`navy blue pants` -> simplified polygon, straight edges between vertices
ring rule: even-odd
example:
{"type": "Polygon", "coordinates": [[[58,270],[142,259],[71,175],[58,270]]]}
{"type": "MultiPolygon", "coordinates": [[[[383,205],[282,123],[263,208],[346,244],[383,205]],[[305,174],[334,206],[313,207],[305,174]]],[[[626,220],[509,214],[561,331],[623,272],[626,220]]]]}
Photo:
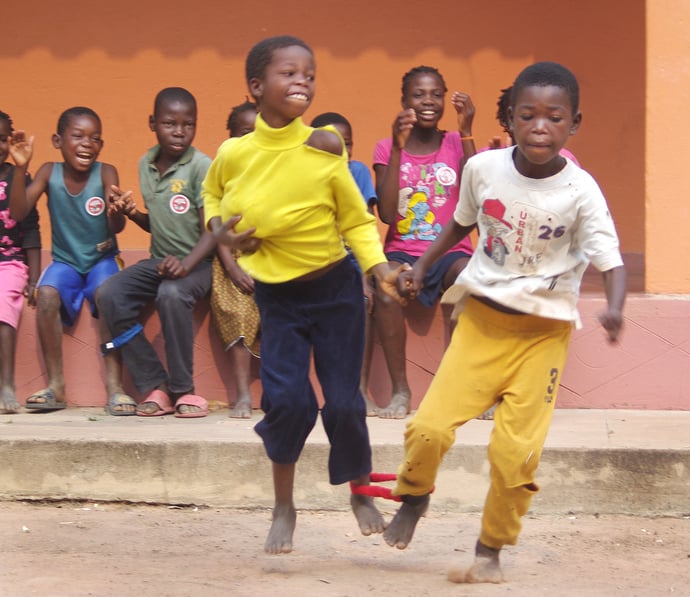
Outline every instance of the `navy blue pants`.
{"type": "Polygon", "coordinates": [[[313,349],[315,370],[324,395],[324,405],[321,413],[323,424],[331,446],[329,457],[329,479],[332,484],[340,484],[371,473],[371,451],[366,423],[366,408],[359,386],[363,355],[365,310],[361,278],[349,259],[345,260],[318,279],[274,284],[255,283],[255,298],[260,312],[262,329],[261,379],[263,388],[261,403],[265,416],[254,428],[263,440],[268,457],[277,464],[295,464],[318,417],[317,399],[309,378],[311,353],[313,349]]]}
{"type": "Polygon", "coordinates": [[[148,303],[155,300],[163,334],[168,371],[167,373],[154,348],[142,332],[138,334],[120,348],[123,360],[137,389],[141,392],[147,392],[166,381],[171,393],[180,394],[193,392],[193,347],[194,339],[193,314],[196,303],[209,293],[211,285],[211,263],[204,260],[185,277],[173,280],[161,278],[156,268],[162,259],[149,258],[139,261],[107,279],[99,292],[99,309],[113,337],[119,336],[138,323],[141,312],[148,303]]]}

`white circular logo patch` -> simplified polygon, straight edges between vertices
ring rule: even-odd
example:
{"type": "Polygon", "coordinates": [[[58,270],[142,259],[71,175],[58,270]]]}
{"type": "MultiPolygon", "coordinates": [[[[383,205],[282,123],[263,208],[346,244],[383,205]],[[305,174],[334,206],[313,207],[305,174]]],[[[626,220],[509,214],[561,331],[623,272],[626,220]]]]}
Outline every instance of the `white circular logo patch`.
{"type": "Polygon", "coordinates": [[[88,214],[95,217],[101,215],[105,210],[105,202],[103,198],[94,196],[88,199],[85,203],[85,209],[88,214]]]}
{"type": "Polygon", "coordinates": [[[455,184],[457,180],[457,174],[451,167],[447,166],[441,166],[436,173],[436,178],[442,185],[447,186],[451,186],[455,184]]]}
{"type": "Polygon", "coordinates": [[[187,196],[181,194],[177,194],[172,197],[169,204],[172,212],[178,214],[184,214],[189,211],[190,207],[190,202],[187,196]]]}

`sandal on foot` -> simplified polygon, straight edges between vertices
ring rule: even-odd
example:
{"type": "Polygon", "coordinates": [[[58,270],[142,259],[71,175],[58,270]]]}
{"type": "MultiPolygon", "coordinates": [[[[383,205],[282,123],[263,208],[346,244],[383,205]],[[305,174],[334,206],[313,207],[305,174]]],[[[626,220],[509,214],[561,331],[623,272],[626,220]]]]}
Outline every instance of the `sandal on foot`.
{"type": "Polygon", "coordinates": [[[161,390],[156,389],[149,394],[144,401],[139,404],[136,411],[136,416],[151,417],[161,416],[175,412],[169,396],[161,390]],[[151,413],[149,413],[141,410],[141,408],[150,403],[155,404],[159,409],[151,413]]]}
{"type": "Polygon", "coordinates": [[[209,411],[208,404],[206,400],[200,396],[189,394],[185,394],[176,401],[175,408],[175,417],[180,418],[199,418],[207,416],[209,411]],[[199,410],[190,412],[180,412],[180,406],[193,406],[199,408],[199,410]]]}
{"type": "Polygon", "coordinates": [[[54,390],[47,388],[35,393],[28,397],[24,408],[31,410],[48,411],[61,410],[66,408],[66,403],[64,402],[58,401],[54,390]]]}
{"type": "Polygon", "coordinates": [[[132,416],[137,414],[136,410],[129,411],[121,410],[121,407],[126,406],[132,406],[136,408],[137,404],[133,398],[121,392],[114,392],[109,397],[105,409],[108,414],[112,416],[132,416]]]}

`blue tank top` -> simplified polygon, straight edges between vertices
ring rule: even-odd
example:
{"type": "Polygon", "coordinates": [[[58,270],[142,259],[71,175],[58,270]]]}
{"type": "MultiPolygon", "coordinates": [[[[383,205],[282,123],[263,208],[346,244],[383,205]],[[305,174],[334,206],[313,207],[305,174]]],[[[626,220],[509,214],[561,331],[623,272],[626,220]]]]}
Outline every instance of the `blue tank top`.
{"type": "Polygon", "coordinates": [[[107,224],[107,213],[101,174],[101,162],[95,162],[84,189],[78,195],[71,195],[64,184],[63,163],[54,163],[50,177],[47,194],[52,236],[52,260],[69,264],[82,274],[88,273],[95,264],[106,255],[116,255],[118,251],[115,235],[109,232],[107,224]]]}

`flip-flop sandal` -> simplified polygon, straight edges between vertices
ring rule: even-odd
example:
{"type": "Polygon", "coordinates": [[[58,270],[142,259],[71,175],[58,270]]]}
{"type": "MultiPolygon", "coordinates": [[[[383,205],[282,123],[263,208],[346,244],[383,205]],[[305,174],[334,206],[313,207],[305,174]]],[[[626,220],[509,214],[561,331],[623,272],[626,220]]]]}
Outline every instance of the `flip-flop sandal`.
{"type": "Polygon", "coordinates": [[[180,418],[201,418],[207,416],[209,411],[208,404],[206,400],[200,396],[189,394],[185,394],[178,399],[175,404],[175,417],[180,418]],[[187,412],[180,412],[179,408],[184,405],[185,406],[194,406],[199,408],[199,411],[187,412]]]}
{"type": "Polygon", "coordinates": [[[29,410],[50,411],[61,410],[66,408],[66,403],[58,401],[56,398],[55,392],[50,388],[46,388],[35,393],[28,397],[25,406],[25,408],[29,410]],[[30,402],[30,400],[38,398],[43,399],[43,402],[30,402]]]}
{"type": "Polygon", "coordinates": [[[132,406],[136,408],[137,404],[134,399],[126,394],[119,392],[115,392],[109,396],[105,409],[108,414],[112,416],[132,416],[137,414],[136,410],[128,411],[119,410],[118,407],[127,406],[132,406]]]}
{"type": "Polygon", "coordinates": [[[144,401],[139,404],[136,413],[137,416],[146,417],[154,417],[161,416],[175,412],[169,397],[166,393],[157,389],[151,392],[144,401]],[[152,413],[143,412],[139,409],[144,405],[152,402],[158,406],[158,410],[152,413]]]}

